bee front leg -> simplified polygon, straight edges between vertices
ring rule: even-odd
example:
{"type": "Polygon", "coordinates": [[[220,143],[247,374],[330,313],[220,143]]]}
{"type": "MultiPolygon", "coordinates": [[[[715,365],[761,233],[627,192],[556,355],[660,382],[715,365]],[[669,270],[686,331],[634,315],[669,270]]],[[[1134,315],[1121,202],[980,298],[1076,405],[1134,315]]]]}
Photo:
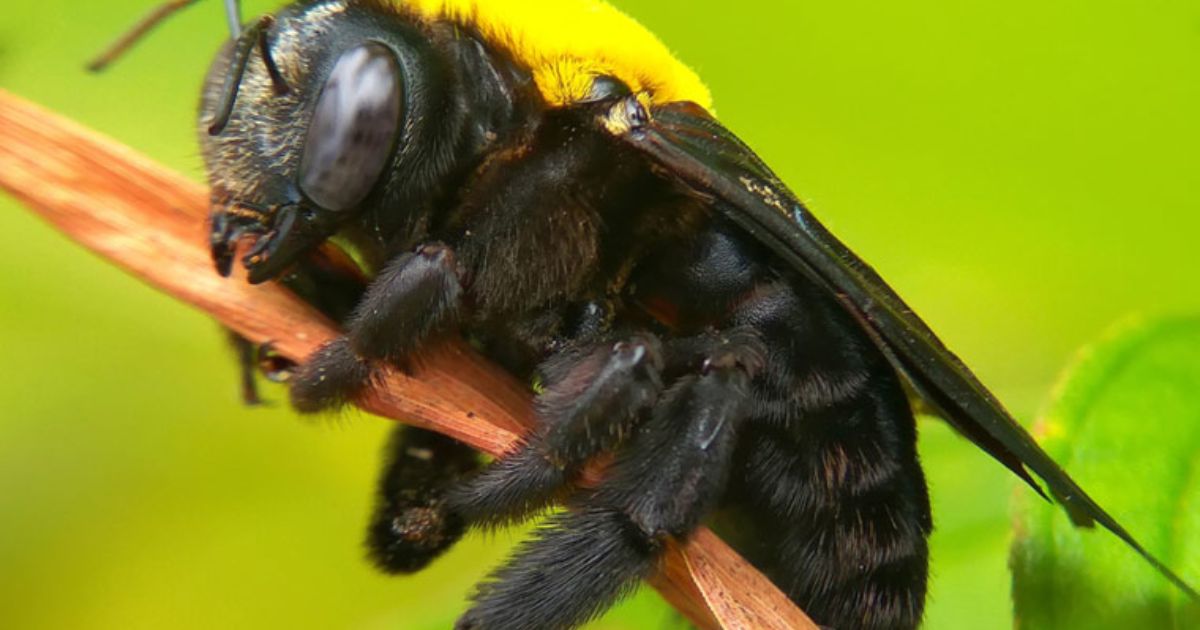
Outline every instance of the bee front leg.
{"type": "Polygon", "coordinates": [[[295,374],[291,387],[291,402],[300,412],[315,412],[338,407],[355,399],[369,384],[373,372],[372,363],[382,360],[410,370],[414,353],[432,336],[452,328],[458,323],[464,291],[456,258],[449,247],[435,243],[420,246],[416,251],[399,256],[388,263],[372,283],[346,322],[346,334],[320,348],[295,374]]]}

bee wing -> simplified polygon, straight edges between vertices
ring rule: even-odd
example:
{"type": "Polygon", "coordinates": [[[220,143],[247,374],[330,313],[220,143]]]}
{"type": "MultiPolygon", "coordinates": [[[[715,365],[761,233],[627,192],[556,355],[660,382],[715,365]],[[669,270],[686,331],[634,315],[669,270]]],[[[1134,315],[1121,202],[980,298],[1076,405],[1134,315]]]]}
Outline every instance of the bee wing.
{"type": "Polygon", "coordinates": [[[872,268],[826,230],[749,148],[700,107],[690,103],[675,103],[657,107],[648,116],[632,98],[616,105],[601,121],[609,131],[648,156],[663,174],[711,201],[713,209],[735,223],[799,273],[836,295],[916,392],[950,424],[1045,496],[1028,471],[1038,475],[1077,526],[1092,526],[1096,521],[1119,537],[1194,599],[1200,596],[1145,549],[1050,457],[954,353],[953,354],[872,268]]]}

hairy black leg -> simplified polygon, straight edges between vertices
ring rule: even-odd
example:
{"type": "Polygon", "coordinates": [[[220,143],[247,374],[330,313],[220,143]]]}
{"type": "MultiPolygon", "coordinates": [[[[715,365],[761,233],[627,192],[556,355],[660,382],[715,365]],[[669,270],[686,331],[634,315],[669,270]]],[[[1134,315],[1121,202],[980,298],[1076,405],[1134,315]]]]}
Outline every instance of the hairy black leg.
{"type": "Polygon", "coordinates": [[[554,630],[574,627],[597,615],[636,587],[638,580],[648,574],[663,542],[648,537],[622,512],[608,508],[596,507],[551,516],[530,539],[518,547],[515,556],[478,586],[473,598],[475,603],[456,623],[456,630],[554,630]]]}
{"type": "Polygon", "coordinates": [[[231,347],[234,351],[239,370],[240,393],[243,404],[247,406],[256,406],[262,404],[257,385],[257,345],[229,328],[223,328],[231,347]]]}
{"type": "Polygon", "coordinates": [[[345,324],[347,335],[321,348],[297,372],[292,382],[291,397],[293,405],[302,412],[312,412],[339,406],[353,400],[369,384],[372,360],[385,360],[408,369],[414,353],[431,335],[453,326],[458,320],[463,292],[454,255],[448,247],[438,244],[428,244],[390,261],[371,284],[345,324]]]}
{"type": "Polygon", "coordinates": [[[755,383],[755,417],[746,427],[738,449],[738,467],[730,494],[757,543],[738,546],[820,625],[841,628],[886,629],[914,628],[921,620],[927,575],[927,537],[932,527],[927,493],[915,448],[916,428],[909,404],[895,372],[836,304],[797,283],[760,287],[755,299],[742,306],[737,319],[761,331],[770,350],[765,371],[755,383]]]}
{"type": "Polygon", "coordinates": [[[599,488],[577,500],[573,511],[553,516],[530,540],[522,544],[510,560],[479,585],[472,608],[460,618],[456,628],[554,629],[575,627],[602,612],[631,589],[653,568],[668,538],[685,539],[717,501],[725,485],[739,428],[749,411],[749,385],[760,350],[748,352],[725,351],[711,357],[699,373],[678,378],[656,405],[652,418],[636,432],[634,439],[618,453],[608,476],[599,488]]]}
{"type": "Polygon", "coordinates": [[[353,348],[359,355],[371,359],[383,359],[404,367],[422,343],[432,335],[458,323],[463,290],[455,257],[450,247],[437,243],[421,245],[416,252],[400,256],[388,263],[360,301],[346,324],[347,334],[353,348]]]}
{"type": "Polygon", "coordinates": [[[618,444],[633,427],[641,410],[651,405],[661,390],[662,352],[657,338],[643,334],[629,337],[622,341],[593,344],[560,353],[546,362],[540,369],[546,387],[534,402],[539,425],[525,443],[449,494],[451,507],[471,524],[494,525],[519,520],[551,503],[589,458],[618,444]]]}
{"type": "Polygon", "coordinates": [[[446,508],[445,492],[449,485],[479,467],[478,455],[473,449],[452,439],[433,432],[412,427],[400,426],[395,429],[387,447],[385,464],[378,482],[375,508],[368,527],[366,543],[369,556],[376,566],[388,573],[408,573],[420,570],[459,539],[465,529],[462,521],[446,508]]]}
{"type": "Polygon", "coordinates": [[[249,407],[267,403],[261,398],[258,387],[258,376],[265,377],[268,381],[276,383],[290,380],[292,371],[295,367],[294,363],[278,354],[271,343],[257,344],[243,337],[232,329],[223,328],[236,355],[239,371],[242,402],[249,407]]]}

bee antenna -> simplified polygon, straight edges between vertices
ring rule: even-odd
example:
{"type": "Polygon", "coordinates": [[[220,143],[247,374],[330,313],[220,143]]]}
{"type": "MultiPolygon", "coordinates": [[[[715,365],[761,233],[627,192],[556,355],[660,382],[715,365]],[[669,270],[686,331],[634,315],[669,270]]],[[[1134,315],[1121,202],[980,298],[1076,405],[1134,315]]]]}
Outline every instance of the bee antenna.
{"type": "MultiPolygon", "coordinates": [[[[101,71],[124,54],[130,47],[142,39],[147,33],[166,19],[186,7],[194,3],[198,0],[168,0],[155,8],[148,13],[131,28],[122,35],[100,54],[88,63],[86,67],[89,71],[96,72],[101,71]]],[[[236,4],[237,0],[227,0],[227,5],[230,1],[236,4]]]]}
{"type": "Polygon", "coordinates": [[[277,95],[288,93],[287,84],[270,54],[267,36],[268,30],[275,21],[270,15],[263,17],[237,37],[222,88],[222,96],[216,107],[216,111],[208,130],[210,135],[219,135],[230,120],[247,64],[256,45],[259,50],[277,95]]]}
{"type": "Polygon", "coordinates": [[[268,38],[269,25],[274,21],[269,16],[264,20],[269,20],[268,24],[259,31],[258,46],[262,60],[272,82],[273,88],[276,95],[280,95],[287,94],[289,90],[287,83],[278,68],[271,54],[268,38]]]}
{"type": "Polygon", "coordinates": [[[235,39],[239,37],[241,33],[241,23],[240,0],[225,0],[224,5],[229,29],[231,38],[235,39]]]}

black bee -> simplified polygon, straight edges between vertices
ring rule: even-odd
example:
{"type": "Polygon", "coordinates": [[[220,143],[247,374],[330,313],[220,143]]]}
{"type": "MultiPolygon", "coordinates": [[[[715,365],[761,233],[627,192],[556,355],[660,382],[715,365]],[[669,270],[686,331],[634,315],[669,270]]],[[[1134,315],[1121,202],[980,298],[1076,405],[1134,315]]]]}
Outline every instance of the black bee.
{"type": "Polygon", "coordinates": [[[492,359],[535,386],[538,426],[516,450],[484,466],[470,449],[433,433],[401,428],[392,443],[367,541],[377,565],[389,572],[418,571],[468,530],[519,521],[564,504],[478,588],[459,628],[566,628],[596,617],[650,572],[668,539],[682,539],[710,517],[736,546],[819,624],[841,628],[912,628],[921,620],[928,570],[929,500],[918,458],[911,397],[932,409],[1044,496],[1035,474],[1079,526],[1100,522],[1190,595],[1197,594],[1142,547],[1056,465],[972,374],[871,269],[825,229],[749,148],[713,117],[704,85],[645,30],[609,6],[590,0],[320,0],[295,3],[239,34],[216,58],[202,94],[200,137],[212,187],[211,246],[218,271],[229,274],[241,240],[254,240],[242,259],[251,282],[280,281],[344,324],[345,334],[297,368],[291,379],[291,402],[304,413],[337,408],[361,395],[380,365],[418,370],[421,350],[447,335],[463,335],[492,359]],[[600,485],[579,487],[582,468],[601,454],[612,455],[600,485]]]}

